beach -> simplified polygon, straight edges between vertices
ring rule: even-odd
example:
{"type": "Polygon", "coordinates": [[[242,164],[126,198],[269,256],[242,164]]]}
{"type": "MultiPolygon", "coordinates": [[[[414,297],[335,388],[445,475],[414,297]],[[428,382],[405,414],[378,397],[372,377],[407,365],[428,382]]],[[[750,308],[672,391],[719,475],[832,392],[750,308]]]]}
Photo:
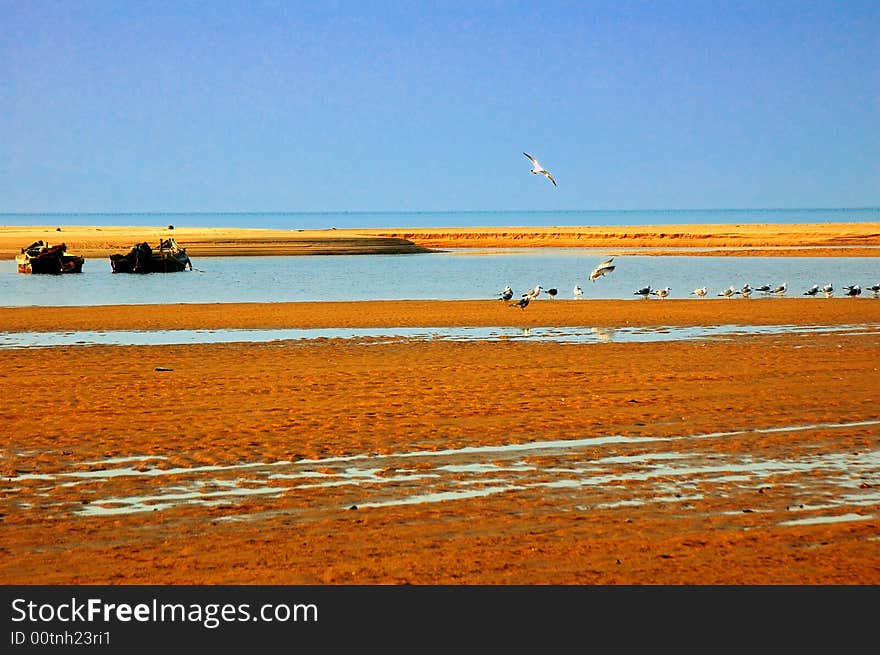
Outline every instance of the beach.
{"type": "MultiPolygon", "coordinates": [[[[4,332],[265,328],[497,326],[520,328],[591,326],[595,328],[784,325],[789,329],[762,335],[639,343],[474,342],[375,338],[154,346],[92,346],[0,350],[0,392],[3,424],[0,579],[7,584],[534,584],[841,584],[880,584],[880,481],[877,455],[880,444],[880,339],[855,327],[880,324],[880,300],[869,297],[809,299],[538,300],[522,311],[497,300],[190,304],[126,306],[0,308],[4,332]]],[[[269,253],[281,244],[299,255],[297,237],[202,229],[201,237],[174,229],[175,236],[193,255],[269,253]]],[[[856,247],[876,241],[876,226],[864,225],[836,241],[815,232],[801,240],[781,228],[776,242],[759,244],[757,235],[715,245],[769,248],[781,256],[796,247],[856,247]]],[[[72,249],[96,256],[135,240],[157,240],[164,231],[115,230],[112,239],[96,235],[97,228],[64,228],[72,249]]],[[[435,249],[456,242],[409,230],[366,234],[435,249]]],[[[7,257],[24,235],[3,230],[0,251],[7,257]]],[[[485,235],[456,241],[487,248],[485,235]]],[[[338,246],[332,233],[320,248],[338,246]]]]}

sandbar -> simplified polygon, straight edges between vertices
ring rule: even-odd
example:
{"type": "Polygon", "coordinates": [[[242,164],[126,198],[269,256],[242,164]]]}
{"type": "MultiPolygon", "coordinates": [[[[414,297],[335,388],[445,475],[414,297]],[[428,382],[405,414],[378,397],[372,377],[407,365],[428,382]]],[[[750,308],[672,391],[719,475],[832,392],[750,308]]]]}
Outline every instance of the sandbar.
{"type": "Polygon", "coordinates": [[[456,248],[598,248],[624,254],[681,255],[682,251],[692,255],[771,256],[880,256],[880,223],[829,223],[811,224],[771,224],[539,227],[402,228],[300,230],[224,228],[92,226],[0,226],[0,259],[11,259],[30,243],[39,240],[52,244],[64,242],[70,252],[87,257],[107,257],[114,253],[125,253],[136,243],[145,241],[151,244],[172,235],[191,257],[338,254],[408,254],[456,248]]]}

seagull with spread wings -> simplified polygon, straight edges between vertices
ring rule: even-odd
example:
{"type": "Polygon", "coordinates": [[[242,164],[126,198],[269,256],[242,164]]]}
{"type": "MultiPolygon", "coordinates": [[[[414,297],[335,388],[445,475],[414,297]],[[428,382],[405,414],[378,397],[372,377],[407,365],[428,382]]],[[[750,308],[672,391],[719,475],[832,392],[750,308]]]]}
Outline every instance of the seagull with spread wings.
{"type": "Polygon", "coordinates": [[[614,256],[600,263],[589,275],[589,280],[594,283],[596,279],[604,275],[613,271],[616,267],[613,263],[614,256]]]}
{"type": "Polygon", "coordinates": [[[531,161],[533,166],[530,172],[533,174],[542,174],[548,178],[554,185],[554,186],[558,186],[557,183],[551,173],[544,168],[536,159],[536,158],[529,154],[524,152],[523,154],[531,161]]]}

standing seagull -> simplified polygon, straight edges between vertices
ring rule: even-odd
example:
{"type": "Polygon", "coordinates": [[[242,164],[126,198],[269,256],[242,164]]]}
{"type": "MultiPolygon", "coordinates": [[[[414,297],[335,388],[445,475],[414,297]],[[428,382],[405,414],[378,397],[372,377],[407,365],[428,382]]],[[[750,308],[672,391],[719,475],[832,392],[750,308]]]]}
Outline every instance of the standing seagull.
{"type": "Polygon", "coordinates": [[[654,292],[649,284],[648,286],[643,287],[634,293],[634,295],[641,295],[644,299],[648,299],[648,296],[654,292]]]}
{"type": "Polygon", "coordinates": [[[723,297],[730,298],[736,294],[736,289],[732,284],[717,295],[723,297]]]}
{"type": "Polygon", "coordinates": [[[860,285],[849,285],[844,287],[846,291],[845,295],[851,297],[857,296],[861,294],[861,289],[860,285]]]}
{"type": "Polygon", "coordinates": [[[806,291],[805,291],[803,295],[814,296],[816,296],[819,290],[819,285],[815,284],[814,284],[806,291]]]}
{"type": "Polygon", "coordinates": [[[583,292],[582,288],[578,285],[576,285],[573,290],[574,296],[576,300],[580,300],[583,296],[583,292]]]}
{"type": "Polygon", "coordinates": [[[500,297],[499,299],[504,301],[508,301],[512,298],[513,294],[511,287],[508,284],[503,291],[499,293],[500,297]]]}
{"type": "Polygon", "coordinates": [[[554,185],[554,186],[558,186],[555,180],[549,171],[546,170],[533,156],[529,154],[524,152],[523,154],[532,162],[533,166],[530,172],[533,174],[542,174],[548,178],[554,185]]]}
{"type": "Polygon", "coordinates": [[[787,282],[783,282],[783,283],[770,291],[769,293],[781,296],[786,294],[787,288],[787,282]]]}
{"type": "Polygon", "coordinates": [[[834,290],[833,284],[829,282],[821,288],[826,298],[828,298],[832,297],[834,290]]]}
{"type": "Polygon", "coordinates": [[[735,291],[735,294],[740,295],[747,299],[749,298],[753,290],[749,283],[745,283],[740,290],[735,291]]]}
{"type": "Polygon", "coordinates": [[[512,307],[519,307],[521,310],[528,306],[530,302],[530,298],[529,295],[524,295],[520,300],[514,303],[511,303],[507,306],[512,307]]]}
{"type": "Polygon", "coordinates": [[[540,285],[538,285],[526,293],[521,295],[524,297],[528,297],[530,301],[537,298],[543,290],[543,287],[540,285]]]}
{"type": "Polygon", "coordinates": [[[551,296],[552,299],[555,299],[556,296],[558,292],[559,291],[555,288],[551,288],[546,290],[546,293],[551,296]]]}
{"type": "Polygon", "coordinates": [[[876,297],[880,296],[880,284],[875,284],[868,287],[867,286],[867,290],[871,291],[874,296],[876,297]]]}
{"type": "Polygon", "coordinates": [[[671,290],[668,286],[664,288],[659,290],[652,290],[650,293],[657,296],[661,299],[666,298],[671,290]]]}
{"type": "Polygon", "coordinates": [[[692,293],[691,291],[691,295],[695,295],[700,298],[704,297],[707,295],[708,291],[707,287],[703,286],[704,287],[696,288],[692,293]]]}

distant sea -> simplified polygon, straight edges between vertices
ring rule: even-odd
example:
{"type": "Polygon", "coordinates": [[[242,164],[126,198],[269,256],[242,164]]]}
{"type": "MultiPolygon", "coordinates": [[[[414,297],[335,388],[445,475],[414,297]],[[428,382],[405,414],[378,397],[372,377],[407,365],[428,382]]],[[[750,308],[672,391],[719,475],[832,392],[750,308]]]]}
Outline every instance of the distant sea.
{"type": "Polygon", "coordinates": [[[0,213],[0,225],[58,225],[143,226],[208,227],[265,228],[271,229],[384,228],[424,227],[607,226],[694,224],[821,223],[880,222],[880,207],[861,208],[750,209],[594,210],[526,211],[405,211],[383,212],[360,211],[320,212],[187,212],[51,213],[0,213]]]}

